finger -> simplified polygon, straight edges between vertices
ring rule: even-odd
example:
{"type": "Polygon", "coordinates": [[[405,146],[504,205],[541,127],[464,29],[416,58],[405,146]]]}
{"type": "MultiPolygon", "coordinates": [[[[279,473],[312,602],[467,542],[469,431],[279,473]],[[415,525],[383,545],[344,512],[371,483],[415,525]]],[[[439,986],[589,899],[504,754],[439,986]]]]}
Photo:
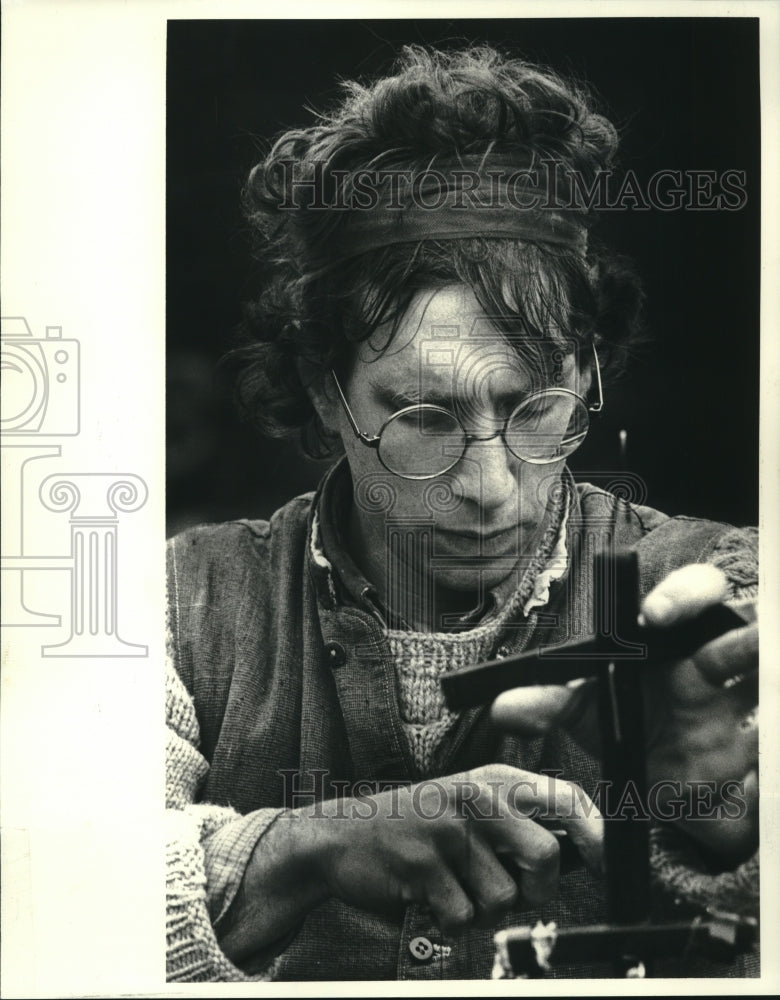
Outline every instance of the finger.
{"type": "Polygon", "coordinates": [[[732,788],[728,802],[728,811],[722,811],[717,820],[693,819],[679,821],[687,833],[705,847],[710,849],[718,860],[720,867],[733,867],[746,861],[754,854],[758,847],[759,796],[757,771],[753,768],[745,777],[738,794],[732,788]]]}
{"type": "Polygon", "coordinates": [[[717,859],[718,867],[733,868],[749,859],[755,852],[758,846],[757,821],[755,817],[749,814],[739,818],[718,820],[714,822],[689,820],[681,821],[680,825],[690,837],[711,851],[713,859],[717,859]]]}
{"type": "Polygon", "coordinates": [[[532,906],[540,905],[550,900],[557,893],[560,873],[560,849],[555,836],[528,817],[519,814],[511,818],[511,824],[506,824],[498,837],[497,851],[502,855],[508,856],[519,871],[519,887],[523,900],[532,906]]]}
{"type": "Polygon", "coordinates": [[[578,690],[563,686],[551,686],[546,685],[512,689],[499,695],[493,703],[490,710],[491,721],[501,729],[530,737],[543,735],[558,724],[558,720],[568,714],[579,698],[578,690]]]}
{"type": "Polygon", "coordinates": [[[746,713],[739,719],[737,733],[737,749],[734,757],[750,766],[755,768],[758,763],[759,741],[758,716],[758,706],[753,706],[752,710],[746,713]]]}
{"type": "Polygon", "coordinates": [[[726,598],[728,591],[726,578],[722,571],[708,564],[690,564],[670,573],[644,600],[641,607],[641,615],[647,623],[658,626],[668,625],[694,617],[705,608],[726,598]]]}
{"type": "MultiPolygon", "coordinates": [[[[727,695],[734,711],[741,718],[757,711],[757,707],[759,699],[759,673],[757,669],[752,672],[729,678],[723,683],[723,688],[727,695]]],[[[756,718],[754,725],[758,723],[756,718]]]]}
{"type": "Polygon", "coordinates": [[[693,657],[698,669],[707,680],[714,684],[720,685],[729,679],[755,672],[758,665],[759,642],[758,625],[753,624],[741,628],[735,629],[701,647],[693,657]]]}
{"type": "Polygon", "coordinates": [[[604,833],[603,818],[595,804],[580,787],[573,783],[542,775],[528,774],[525,779],[516,781],[507,794],[508,806],[537,819],[557,822],[566,832],[586,866],[595,873],[602,874],[604,866],[604,833]]]}
{"type": "Polygon", "coordinates": [[[742,617],[747,624],[757,622],[758,618],[758,611],[755,598],[745,598],[747,599],[736,600],[728,602],[729,607],[742,617]]]}
{"type": "Polygon", "coordinates": [[[579,679],[564,686],[553,686],[518,688],[501,694],[492,705],[490,716],[493,723],[502,730],[531,738],[545,734],[555,727],[562,728],[587,752],[597,755],[600,745],[600,730],[596,679],[579,679]]]}
{"type": "Polygon", "coordinates": [[[475,915],[475,923],[479,926],[492,926],[517,903],[520,893],[519,884],[497,857],[495,850],[480,837],[475,835],[469,837],[466,857],[461,859],[456,871],[474,905],[475,915]]]}
{"type": "Polygon", "coordinates": [[[429,879],[426,885],[425,892],[428,907],[439,926],[446,931],[455,932],[472,925],[475,915],[474,906],[457,877],[446,866],[441,865],[429,879]]]}

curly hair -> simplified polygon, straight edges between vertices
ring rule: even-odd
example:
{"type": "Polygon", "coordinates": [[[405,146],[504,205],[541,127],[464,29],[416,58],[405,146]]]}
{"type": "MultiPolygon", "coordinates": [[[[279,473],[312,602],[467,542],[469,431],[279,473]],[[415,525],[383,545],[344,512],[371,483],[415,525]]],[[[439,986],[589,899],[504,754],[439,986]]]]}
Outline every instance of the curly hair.
{"type": "MultiPolygon", "coordinates": [[[[321,424],[307,392],[301,362],[309,371],[323,372],[346,361],[354,344],[366,340],[381,324],[390,324],[385,348],[418,292],[458,283],[468,286],[493,324],[504,333],[520,329],[529,340],[554,342],[556,329],[579,343],[594,336],[606,372],[621,371],[639,326],[643,295],[631,264],[590,241],[587,255],[529,238],[426,239],[383,246],[352,257],[338,253],[350,213],[331,211],[284,211],[286,172],[292,162],[301,178],[317,175],[325,191],[336,192],[336,180],[370,169],[421,170],[466,156],[502,154],[526,163],[550,158],[588,184],[611,165],[618,143],[614,126],[595,110],[588,90],[547,70],[483,46],[448,52],[412,46],[404,48],[393,74],[367,85],[346,81],[342,101],[312,127],[285,132],[251,172],[243,194],[246,214],[255,237],[262,291],[246,306],[239,346],[229,357],[237,367],[236,394],[243,411],[268,434],[279,436],[300,430],[305,452],[319,458],[333,451],[334,441],[321,424]]],[[[592,214],[584,213],[581,224],[591,228],[592,214]]]]}

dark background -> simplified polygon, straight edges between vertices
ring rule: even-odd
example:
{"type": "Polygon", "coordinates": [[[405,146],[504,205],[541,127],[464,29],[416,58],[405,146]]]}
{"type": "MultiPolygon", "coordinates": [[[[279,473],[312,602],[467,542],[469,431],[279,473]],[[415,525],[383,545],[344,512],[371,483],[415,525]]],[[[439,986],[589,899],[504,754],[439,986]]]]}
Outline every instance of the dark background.
{"type": "Polygon", "coordinates": [[[215,363],[230,345],[243,302],[253,287],[248,236],[240,211],[239,194],[246,175],[271,140],[286,128],[313,123],[309,108],[322,108],[338,97],[338,78],[366,77],[388,70],[402,43],[457,44],[487,41],[590,82],[622,136],[619,167],[632,168],[643,181],[658,169],[746,170],[748,199],[742,211],[614,212],[603,219],[601,236],[635,259],[646,283],[652,344],[626,378],[608,389],[605,412],[571,463],[576,473],[599,482],[598,473],[617,468],[618,430],[628,429],[628,469],[646,481],[649,503],[669,513],[685,513],[743,524],[757,522],[760,211],[760,133],[758,22],[754,18],[632,19],[538,19],[343,21],[168,21],[168,203],[167,207],[168,471],[169,533],[196,521],[267,515],[292,495],[313,488],[326,467],[303,459],[293,441],[267,441],[238,421],[213,375],[215,363]]]}

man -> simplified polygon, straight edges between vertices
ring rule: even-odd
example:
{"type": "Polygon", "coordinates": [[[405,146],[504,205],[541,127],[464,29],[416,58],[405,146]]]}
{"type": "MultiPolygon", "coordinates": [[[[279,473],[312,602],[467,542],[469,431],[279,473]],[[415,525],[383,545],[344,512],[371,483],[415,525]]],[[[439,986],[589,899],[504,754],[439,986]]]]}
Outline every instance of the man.
{"type": "MultiPolygon", "coordinates": [[[[560,926],[603,922],[603,823],[592,800],[600,776],[589,684],[507,693],[488,710],[448,711],[439,684],[445,672],[524,649],[559,644],[593,627],[593,554],[631,547],[638,552],[646,622],[668,626],[722,600],[756,595],[755,534],[720,524],[667,516],[573,481],[565,465],[603,404],[602,373],[619,367],[633,340],[642,295],[629,268],[588,241],[593,215],[579,197],[612,162],[616,131],[578,90],[548,72],[482,49],[449,54],[410,49],[394,75],[369,87],[350,86],[342,106],[309,129],[286,133],[252,174],[247,189],[248,216],[259,235],[267,288],[251,312],[240,387],[243,400],[272,434],[299,429],[309,450],[344,451],[316,494],[295,499],[266,522],[238,522],[188,531],[170,543],[171,670],[169,680],[169,977],[176,980],[470,978],[490,976],[495,928],[553,920],[560,926]],[[578,854],[573,871],[561,871],[559,838],[550,827],[563,830],[578,854]]],[[[756,738],[746,677],[755,667],[756,627],[746,626],[651,676],[647,684],[649,781],[679,783],[682,811],[655,831],[654,868],[658,894],[744,912],[755,906],[757,829],[756,738]],[[690,788],[710,781],[716,806],[706,823],[697,816],[690,788]],[[738,786],[738,809],[726,808],[738,786]]],[[[724,974],[724,967],[688,962],[666,974],[724,974]]],[[[756,971],[748,958],[729,971],[756,971]]],[[[599,975],[593,964],[567,974],[599,975]]]]}

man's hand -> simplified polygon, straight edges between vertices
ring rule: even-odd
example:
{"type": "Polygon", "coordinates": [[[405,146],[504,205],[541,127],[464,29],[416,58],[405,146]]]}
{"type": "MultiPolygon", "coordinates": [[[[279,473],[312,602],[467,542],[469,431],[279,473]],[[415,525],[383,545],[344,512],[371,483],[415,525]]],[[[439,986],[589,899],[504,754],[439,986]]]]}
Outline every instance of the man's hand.
{"type": "MultiPolygon", "coordinates": [[[[757,730],[755,720],[758,632],[755,622],[707,644],[690,657],[645,672],[646,733],[649,789],[656,788],[652,802],[661,818],[678,818],[688,832],[728,864],[746,859],[758,845],[757,730]]],[[[498,697],[492,707],[492,719],[503,728],[528,735],[542,733],[555,726],[563,726],[588,751],[597,755],[600,746],[594,685],[575,683],[566,687],[555,686],[514,689],[498,697]]],[[[726,593],[726,580],[720,571],[708,565],[690,565],[672,573],[647,596],[640,610],[646,623],[658,626],[670,625],[692,618],[709,605],[722,601],[726,593]]]]}
{"type": "Polygon", "coordinates": [[[565,830],[589,869],[602,870],[603,837],[601,815],[581,789],[566,782],[503,765],[492,765],[454,776],[421,782],[417,785],[353,801],[350,822],[332,826],[325,841],[323,872],[330,894],[362,908],[388,914],[397,913],[412,902],[427,906],[441,927],[455,932],[473,923],[490,927],[516,904],[539,906],[556,894],[559,875],[559,847],[555,836],[530,817],[537,814],[565,830]]]}
{"type": "Polygon", "coordinates": [[[491,765],[458,775],[438,778],[362,797],[330,800],[284,813],[258,842],[249,864],[221,944],[230,959],[240,963],[293,931],[311,909],[333,896],[358,908],[397,918],[411,902],[427,907],[441,927],[455,933],[470,925],[491,926],[516,905],[539,906],[557,893],[560,851],[556,837],[531,817],[535,815],[564,830],[589,869],[603,872],[603,821],[596,807],[577,785],[503,765],[491,765]]]}

